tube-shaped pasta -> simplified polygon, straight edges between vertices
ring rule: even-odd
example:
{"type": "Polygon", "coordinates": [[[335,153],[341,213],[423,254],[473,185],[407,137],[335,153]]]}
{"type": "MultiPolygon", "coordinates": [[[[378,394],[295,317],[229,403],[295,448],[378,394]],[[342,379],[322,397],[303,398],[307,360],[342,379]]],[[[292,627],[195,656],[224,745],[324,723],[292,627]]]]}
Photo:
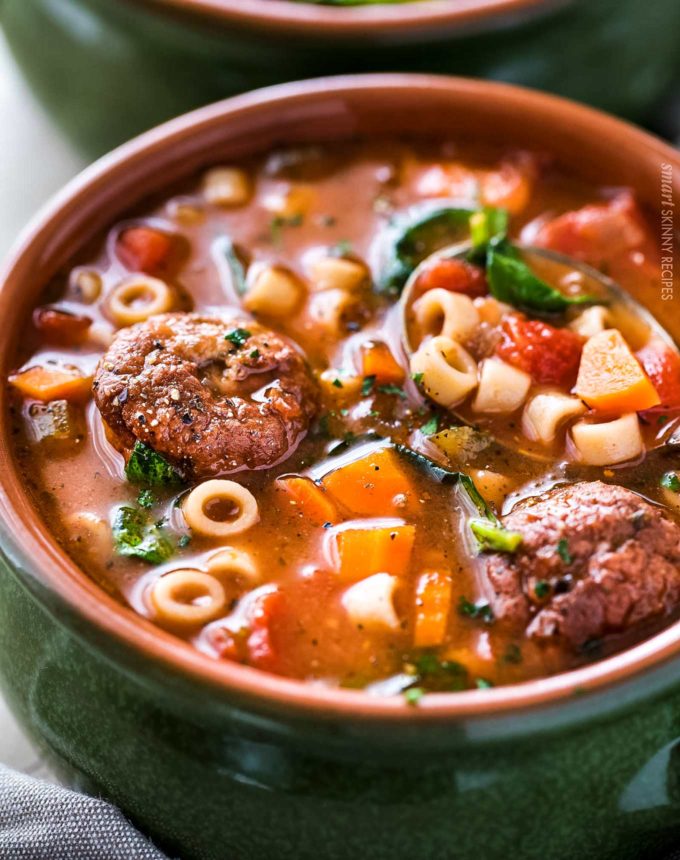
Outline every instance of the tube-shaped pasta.
{"type": "Polygon", "coordinates": [[[182,512],[187,523],[194,532],[205,537],[222,538],[239,534],[246,531],[259,520],[259,513],[256,499],[248,489],[233,481],[222,479],[212,479],[202,483],[191,491],[182,506],[182,512]],[[234,515],[224,519],[213,519],[206,511],[212,506],[216,508],[222,506],[236,511],[234,515]]]}
{"type": "Polygon", "coordinates": [[[110,317],[115,324],[120,327],[129,326],[146,320],[153,315],[164,313],[170,310],[173,304],[173,293],[170,287],[162,280],[141,274],[135,274],[119,283],[109,294],[106,299],[106,306],[110,317]]]}
{"type": "Polygon", "coordinates": [[[322,291],[330,289],[340,289],[354,292],[366,284],[368,280],[368,269],[364,264],[356,260],[330,256],[318,259],[309,267],[309,275],[312,287],[316,291],[322,291]]]}
{"type": "Polygon", "coordinates": [[[342,331],[343,321],[351,317],[357,308],[357,301],[354,295],[345,289],[328,289],[311,295],[308,307],[308,313],[314,323],[326,330],[330,334],[338,334],[342,331]]]}
{"type": "Polygon", "coordinates": [[[585,338],[589,338],[604,331],[610,327],[609,322],[609,313],[607,308],[601,305],[595,305],[587,308],[582,312],[571,322],[570,327],[573,331],[585,338]]]}
{"type": "Polygon", "coordinates": [[[524,435],[529,439],[547,444],[554,440],[560,426],[570,419],[578,417],[586,412],[586,407],[580,399],[566,394],[556,389],[547,389],[538,392],[529,400],[524,409],[522,420],[522,427],[524,435]]]}
{"type": "Polygon", "coordinates": [[[188,569],[173,570],[158,578],[152,585],[149,598],[157,621],[171,625],[202,625],[214,619],[225,609],[226,598],[223,586],[214,576],[198,570],[188,569]]]}
{"type": "Polygon", "coordinates": [[[480,323],[479,314],[472,301],[469,297],[459,293],[453,293],[441,288],[436,288],[426,292],[413,304],[413,311],[416,320],[422,332],[426,335],[441,335],[458,342],[465,342],[475,331],[480,323]]]}
{"type": "Polygon", "coordinates": [[[289,314],[295,310],[302,301],[305,289],[301,281],[294,273],[282,266],[268,266],[259,272],[246,294],[243,301],[244,307],[252,313],[272,317],[280,317],[289,314]]]}
{"type": "Polygon", "coordinates": [[[410,368],[413,375],[422,374],[422,387],[426,394],[436,402],[446,407],[452,407],[463,401],[477,385],[477,364],[473,357],[457,342],[444,336],[438,336],[425,341],[411,358],[410,368]]]}
{"type": "Polygon", "coordinates": [[[385,629],[394,630],[399,628],[399,619],[394,608],[393,599],[395,589],[398,583],[397,577],[384,573],[377,573],[349,587],[342,596],[341,601],[351,621],[355,624],[367,629],[385,629]]]}
{"type": "Polygon", "coordinates": [[[234,207],[246,204],[252,195],[252,184],[249,176],[242,168],[227,166],[218,166],[207,171],[203,179],[203,196],[209,203],[223,207],[234,207]]]}
{"type": "Polygon", "coordinates": [[[237,580],[253,586],[259,582],[261,578],[258,568],[251,556],[247,552],[231,547],[223,547],[207,557],[206,564],[207,571],[221,581],[226,580],[230,581],[237,580]]]}
{"type": "Polygon", "coordinates": [[[583,420],[571,427],[571,438],[578,460],[586,465],[605,466],[620,463],[637,458],[643,452],[644,446],[638,418],[635,413],[630,413],[609,422],[593,423],[583,420]]]}
{"type": "Polygon", "coordinates": [[[472,408],[478,412],[503,414],[514,412],[524,403],[532,383],[531,377],[526,373],[499,359],[491,357],[486,359],[481,363],[479,377],[479,384],[472,408]]]}

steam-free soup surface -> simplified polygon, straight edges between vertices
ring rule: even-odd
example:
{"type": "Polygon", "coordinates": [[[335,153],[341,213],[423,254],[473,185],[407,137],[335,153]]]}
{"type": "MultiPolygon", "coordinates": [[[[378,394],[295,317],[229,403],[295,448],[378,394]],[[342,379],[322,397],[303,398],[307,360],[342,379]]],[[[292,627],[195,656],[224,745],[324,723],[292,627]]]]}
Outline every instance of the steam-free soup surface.
{"type": "Polygon", "coordinates": [[[521,257],[518,241],[549,248],[603,269],[649,308],[677,338],[680,322],[660,287],[659,254],[646,216],[629,190],[591,187],[556,166],[548,154],[499,150],[472,143],[379,142],[279,150],[258,161],[217,166],[120,220],[48,286],[27,330],[10,384],[18,466],[46,524],[68,553],[105,591],[214,659],[236,661],[313,683],[403,694],[415,704],[423,693],[511,683],[567,669],[626,646],[674,618],[680,594],[679,481],[671,457],[680,409],[680,359],[631,310],[586,293],[582,276],[568,264],[533,271],[521,257]],[[412,273],[429,252],[472,235],[476,247],[466,258],[436,258],[412,273]],[[409,278],[409,302],[402,308],[398,298],[409,278]]]}

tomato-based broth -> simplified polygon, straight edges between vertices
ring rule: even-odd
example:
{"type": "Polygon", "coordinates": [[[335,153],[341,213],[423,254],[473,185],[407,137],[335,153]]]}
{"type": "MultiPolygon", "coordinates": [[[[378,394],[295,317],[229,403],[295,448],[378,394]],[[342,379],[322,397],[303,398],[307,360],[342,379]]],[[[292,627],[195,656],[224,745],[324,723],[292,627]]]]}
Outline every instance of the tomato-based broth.
{"type": "Polygon", "coordinates": [[[680,420],[680,357],[636,306],[595,290],[578,263],[601,269],[680,337],[680,317],[666,311],[654,231],[632,192],[624,188],[596,188],[566,173],[544,153],[501,151],[483,145],[381,141],[280,150],[256,161],[217,166],[120,221],[49,285],[31,320],[9,384],[18,462],[38,510],[66,552],[109,593],[206,654],[321,685],[363,688],[374,694],[404,694],[414,704],[423,693],[507,684],[563,671],[626,646],[674,619],[680,598],[680,482],[671,460],[680,420]],[[529,256],[523,245],[558,252],[576,262],[529,256]],[[455,254],[439,249],[464,241],[455,254]]]}

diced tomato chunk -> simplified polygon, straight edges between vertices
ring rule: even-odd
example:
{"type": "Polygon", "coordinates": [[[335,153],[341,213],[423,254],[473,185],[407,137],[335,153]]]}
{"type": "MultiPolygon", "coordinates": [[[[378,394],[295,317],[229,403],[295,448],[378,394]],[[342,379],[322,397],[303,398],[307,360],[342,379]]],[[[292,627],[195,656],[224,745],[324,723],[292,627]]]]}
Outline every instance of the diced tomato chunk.
{"type": "Polygon", "coordinates": [[[680,409],[680,355],[669,346],[660,341],[653,341],[636,353],[636,357],[654,386],[661,400],[661,404],[654,411],[665,409],[673,410],[680,409]]]}
{"type": "Polygon", "coordinates": [[[273,626],[276,620],[280,617],[285,605],[284,597],[280,590],[273,590],[265,593],[258,597],[254,603],[249,614],[250,632],[246,642],[247,660],[249,664],[268,671],[276,671],[279,658],[274,642],[273,626]]]}
{"type": "Polygon", "coordinates": [[[488,295],[488,287],[485,275],[481,268],[465,261],[452,259],[441,259],[434,263],[423,271],[418,278],[415,291],[418,296],[437,287],[453,292],[465,294],[471,298],[482,297],[488,295]]]}
{"type": "Polygon", "coordinates": [[[142,226],[128,228],[121,232],[117,239],[116,248],[116,253],[127,269],[152,275],[158,273],[168,261],[173,245],[173,241],[171,236],[157,229],[142,226]]]}
{"type": "Polygon", "coordinates": [[[231,660],[236,662],[240,660],[238,635],[225,627],[221,626],[214,626],[207,631],[207,638],[210,645],[221,659],[231,660]]]}
{"type": "Polygon", "coordinates": [[[553,384],[562,387],[571,388],[574,384],[577,376],[583,344],[583,338],[568,329],[559,329],[547,323],[537,320],[530,320],[520,314],[510,314],[505,317],[501,324],[502,338],[496,349],[498,356],[510,364],[528,373],[537,384],[553,384]]]}
{"type": "Polygon", "coordinates": [[[33,311],[33,325],[43,336],[46,340],[66,345],[76,343],[83,338],[92,323],[89,317],[47,307],[39,307],[33,311]]]}
{"type": "Polygon", "coordinates": [[[649,239],[642,214],[631,192],[623,192],[607,203],[588,205],[578,210],[567,212],[544,225],[539,231],[534,241],[536,245],[554,250],[596,266],[613,263],[620,255],[645,247],[649,239]]]}

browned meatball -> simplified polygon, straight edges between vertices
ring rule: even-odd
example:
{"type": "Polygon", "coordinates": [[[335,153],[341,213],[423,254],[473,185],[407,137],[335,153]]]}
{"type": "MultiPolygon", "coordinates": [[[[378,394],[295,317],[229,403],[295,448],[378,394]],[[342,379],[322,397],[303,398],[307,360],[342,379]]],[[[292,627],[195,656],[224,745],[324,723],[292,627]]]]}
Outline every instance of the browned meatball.
{"type": "Polygon", "coordinates": [[[205,477],[270,466],[286,458],[305,435],[316,408],[316,389],[303,358],[289,341],[253,321],[229,320],[190,313],[172,313],[154,317],[122,331],[99,363],[93,384],[95,401],[118,446],[127,454],[138,439],[163,456],[187,477],[205,477]]]}
{"type": "Polygon", "coordinates": [[[485,558],[485,571],[495,616],[525,629],[529,638],[560,643],[574,649],[591,640],[608,634],[627,631],[635,625],[670,612],[680,603],[680,526],[664,517],[661,511],[627,489],[598,482],[586,482],[553,491],[536,503],[523,506],[504,518],[505,527],[522,533],[523,543],[516,555],[494,554],[485,558]]]}

